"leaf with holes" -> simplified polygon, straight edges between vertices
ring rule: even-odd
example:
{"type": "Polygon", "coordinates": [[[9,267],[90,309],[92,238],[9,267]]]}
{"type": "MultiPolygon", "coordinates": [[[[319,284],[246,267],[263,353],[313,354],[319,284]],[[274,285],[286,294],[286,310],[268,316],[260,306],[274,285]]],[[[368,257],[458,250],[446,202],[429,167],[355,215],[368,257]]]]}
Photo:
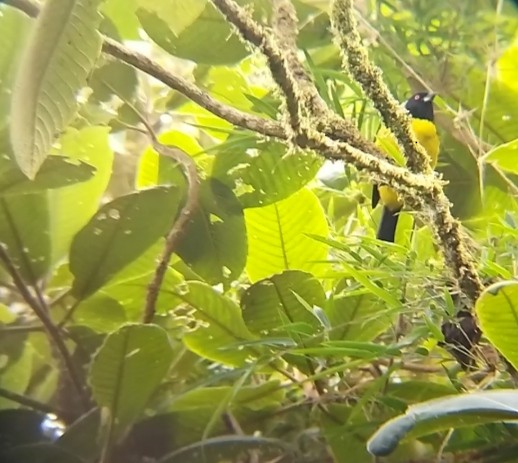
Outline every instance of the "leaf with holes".
{"type": "Polygon", "coordinates": [[[25,48],[14,84],[11,107],[11,140],[16,161],[23,173],[32,179],[36,174],[57,136],[67,125],[77,110],[77,94],[86,84],[86,78],[93,68],[101,48],[101,37],[97,30],[101,19],[97,9],[100,0],[48,0],[44,4],[34,26],[33,32],[25,48]]]}
{"type": "Polygon", "coordinates": [[[107,408],[110,413],[110,420],[115,435],[120,435],[143,411],[150,397],[165,377],[173,359],[173,350],[165,330],[155,325],[135,325],[124,326],[107,337],[99,350],[94,356],[91,367],[89,377],[93,397],[99,406],[107,408]]]}
{"type": "Polygon", "coordinates": [[[245,364],[247,360],[258,356],[261,352],[259,348],[247,347],[238,349],[236,345],[248,341],[254,340],[255,336],[249,331],[243,320],[240,307],[230,299],[220,294],[211,287],[203,283],[194,281],[187,284],[188,291],[184,294],[179,294],[180,298],[194,309],[192,316],[199,322],[199,326],[193,331],[184,336],[184,342],[189,349],[201,356],[212,360],[232,365],[241,366],[245,364]]]}
{"type": "Polygon", "coordinates": [[[246,232],[243,211],[241,206],[230,189],[218,181],[210,178],[201,184],[199,205],[187,230],[180,240],[177,253],[192,269],[210,283],[217,283],[237,279],[240,275],[246,263],[246,232]]]}
{"type": "Polygon", "coordinates": [[[242,205],[247,208],[267,205],[286,198],[300,189],[313,179],[323,163],[322,158],[310,152],[297,152],[288,154],[286,146],[278,142],[267,142],[257,139],[251,141],[249,137],[239,135],[230,137],[219,149],[213,167],[212,175],[232,188],[242,205]]]}
{"type": "Polygon", "coordinates": [[[248,237],[248,257],[246,269],[251,280],[255,281],[286,270],[295,269],[313,273],[327,257],[327,245],[307,236],[309,234],[327,237],[329,230],[325,214],[319,201],[314,193],[305,188],[286,199],[265,207],[246,209],[245,215],[248,237]]]}
{"type": "Polygon", "coordinates": [[[48,204],[44,192],[9,196],[0,198],[0,243],[4,244],[10,259],[28,284],[34,285],[46,274],[49,269],[51,258],[51,242],[48,204]]]}
{"type": "Polygon", "coordinates": [[[71,247],[70,260],[70,269],[75,278],[72,287],[73,294],[78,298],[84,298],[93,293],[111,279],[115,274],[142,254],[170,229],[177,212],[181,195],[176,187],[159,187],[126,195],[104,205],[82,230],[76,235],[71,247]]]}

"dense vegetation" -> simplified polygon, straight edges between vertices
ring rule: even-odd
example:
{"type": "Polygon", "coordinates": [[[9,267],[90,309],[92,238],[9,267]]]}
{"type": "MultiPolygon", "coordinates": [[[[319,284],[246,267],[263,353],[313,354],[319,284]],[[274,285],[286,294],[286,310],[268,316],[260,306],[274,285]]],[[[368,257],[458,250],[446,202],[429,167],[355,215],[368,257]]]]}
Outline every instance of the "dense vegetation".
{"type": "Polygon", "coordinates": [[[518,366],[518,285],[515,281],[518,253],[518,9],[509,1],[383,0],[47,0],[38,5],[27,0],[7,0],[0,5],[0,462],[25,462],[301,462],[440,461],[518,462],[518,436],[515,424],[501,422],[518,418],[518,394],[513,390],[518,366]],[[432,174],[412,140],[405,114],[396,103],[421,90],[436,91],[436,121],[442,141],[437,175],[432,174]],[[394,245],[374,239],[382,208],[370,208],[372,181],[391,183],[406,200],[394,245]],[[373,141],[383,122],[396,134],[407,166],[388,164],[373,141]],[[401,414],[369,442],[384,423],[401,414]]]}

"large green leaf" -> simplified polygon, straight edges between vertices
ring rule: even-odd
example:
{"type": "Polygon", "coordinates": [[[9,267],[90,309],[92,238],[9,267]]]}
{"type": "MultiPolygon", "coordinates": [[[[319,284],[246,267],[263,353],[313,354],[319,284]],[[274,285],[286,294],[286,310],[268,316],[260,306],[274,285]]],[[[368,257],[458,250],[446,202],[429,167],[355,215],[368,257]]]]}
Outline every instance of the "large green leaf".
{"type": "Polygon", "coordinates": [[[501,169],[513,174],[518,174],[518,139],[516,139],[498,146],[484,156],[485,161],[489,163],[493,163],[501,169]]]}
{"type": "Polygon", "coordinates": [[[73,294],[80,299],[92,294],[117,273],[139,256],[169,230],[177,212],[180,194],[175,187],[157,187],[157,188],[139,191],[116,199],[104,205],[82,230],[76,235],[71,247],[70,260],[70,269],[75,277],[72,288],[73,294]]]}
{"type": "Polygon", "coordinates": [[[269,334],[274,333],[278,335],[288,333],[297,340],[300,334],[313,335],[322,329],[322,325],[311,309],[324,307],[325,301],[325,294],[320,282],[310,274],[299,271],[286,271],[281,274],[259,281],[248,288],[242,297],[241,304],[243,311],[243,317],[247,326],[256,334],[269,334]]]}
{"type": "Polygon", "coordinates": [[[116,300],[106,296],[97,294],[83,301],[78,305],[74,312],[74,325],[85,326],[97,332],[102,333],[116,330],[127,321],[123,306],[116,300]]]}
{"type": "Polygon", "coordinates": [[[238,366],[244,365],[250,359],[258,356],[260,350],[249,347],[236,347],[241,343],[255,339],[254,335],[250,332],[243,320],[240,307],[229,298],[219,293],[211,287],[203,283],[194,281],[187,283],[187,291],[178,296],[194,309],[193,316],[199,323],[196,329],[184,336],[184,342],[189,349],[201,356],[215,361],[238,366]]]}
{"type": "Polygon", "coordinates": [[[310,152],[302,152],[288,153],[285,145],[278,142],[266,142],[262,140],[239,137],[230,138],[218,151],[211,174],[231,187],[244,207],[251,207],[264,206],[286,198],[301,188],[314,178],[323,162],[322,158],[310,152]]]}
{"type": "Polygon", "coordinates": [[[31,193],[0,198],[0,242],[5,244],[8,255],[27,283],[34,284],[48,271],[51,258],[51,249],[49,219],[48,206],[45,194],[31,193]]]}
{"type": "Polygon", "coordinates": [[[0,156],[0,196],[3,196],[24,193],[37,192],[48,189],[54,189],[85,181],[93,177],[95,170],[92,166],[80,161],[76,162],[64,157],[58,156],[52,156],[47,158],[36,175],[33,181],[27,179],[20,171],[12,161],[0,156]]]}
{"type": "Polygon", "coordinates": [[[202,14],[206,7],[208,0],[137,0],[137,6],[150,13],[153,13],[164,21],[175,35],[177,37],[197,19],[202,14]]]}
{"type": "Polygon", "coordinates": [[[188,228],[179,243],[177,254],[197,273],[210,283],[216,283],[238,279],[246,263],[247,240],[244,216],[242,208],[230,189],[218,181],[210,178],[201,184],[200,198],[198,206],[188,228]]]}
{"type": "Polygon", "coordinates": [[[503,281],[495,284],[486,289],[477,301],[475,308],[481,328],[484,334],[515,368],[518,368],[518,341],[516,334],[518,331],[518,282],[514,281],[503,281]]]}
{"type": "Polygon", "coordinates": [[[158,326],[150,325],[135,325],[125,326],[108,336],[92,361],[89,378],[93,396],[98,405],[107,409],[110,413],[109,417],[114,435],[120,435],[143,411],[149,399],[165,377],[173,359],[173,351],[166,332],[158,326]]]}
{"type": "Polygon", "coordinates": [[[410,406],[405,414],[395,418],[385,424],[372,436],[367,445],[369,452],[377,456],[387,455],[393,451],[401,440],[407,436],[418,436],[458,427],[469,426],[491,422],[514,421],[518,420],[518,393],[513,390],[498,390],[496,391],[487,391],[446,397],[410,406]]]}
{"type": "MultiPolygon", "coordinates": [[[[160,239],[139,257],[131,262],[114,276],[99,292],[115,300],[124,307],[125,314],[129,321],[138,321],[142,318],[143,302],[145,300],[149,284],[155,273],[157,260],[162,256],[164,245],[164,240],[160,239]]],[[[176,288],[184,279],[170,267],[166,271],[156,306],[157,313],[161,313],[170,310],[176,306],[180,301],[174,292],[176,288]]]]}
{"type": "MultiPolygon", "coordinates": [[[[245,46],[233,31],[231,27],[223,17],[215,8],[211,2],[207,2],[203,12],[186,28],[186,22],[180,18],[175,21],[176,26],[171,27],[167,22],[157,15],[155,6],[150,10],[142,8],[136,12],[142,27],[152,40],[168,52],[178,57],[192,60],[198,63],[211,64],[229,64],[237,62],[247,55],[245,46]],[[178,35],[174,33],[174,29],[181,31],[178,35]]],[[[195,0],[196,4],[195,11],[198,6],[198,0],[195,0]]]]}
{"type": "Polygon", "coordinates": [[[311,272],[318,270],[319,264],[327,259],[327,246],[307,236],[311,234],[326,237],[329,231],[327,222],[323,209],[314,193],[306,189],[303,189],[284,200],[265,207],[246,209],[245,215],[248,237],[248,257],[246,269],[251,280],[255,281],[283,271],[296,269],[311,272]]]}
{"type": "Polygon", "coordinates": [[[110,20],[115,27],[120,38],[124,40],[139,40],[139,24],[135,13],[137,6],[137,0],[105,0],[100,7],[104,17],[110,20]]]}
{"type": "Polygon", "coordinates": [[[100,201],[105,191],[111,176],[114,154],[109,144],[109,131],[106,127],[90,126],[80,130],[70,129],[60,138],[60,146],[57,153],[65,155],[76,163],[86,163],[95,169],[95,175],[87,181],[66,187],[49,191],[47,195],[50,212],[50,225],[52,245],[52,263],[58,262],[69,253],[70,244],[74,236],[88,221],[98,209],[100,201]],[[73,215],[69,212],[73,210],[73,215]]]}
{"type": "Polygon", "coordinates": [[[11,91],[12,83],[18,61],[18,57],[21,51],[21,47],[12,45],[23,43],[29,29],[30,19],[25,16],[21,11],[0,4],[0,29],[2,32],[0,35],[0,129],[5,125],[9,112],[9,108],[11,97],[11,91]]]}
{"type": "Polygon", "coordinates": [[[33,33],[28,42],[22,58],[14,86],[11,109],[11,140],[16,161],[23,173],[33,179],[57,136],[66,126],[74,115],[77,107],[77,94],[86,83],[86,78],[92,69],[101,49],[101,38],[97,30],[101,19],[96,9],[101,0],[48,0],[43,6],[34,26],[33,33]]]}

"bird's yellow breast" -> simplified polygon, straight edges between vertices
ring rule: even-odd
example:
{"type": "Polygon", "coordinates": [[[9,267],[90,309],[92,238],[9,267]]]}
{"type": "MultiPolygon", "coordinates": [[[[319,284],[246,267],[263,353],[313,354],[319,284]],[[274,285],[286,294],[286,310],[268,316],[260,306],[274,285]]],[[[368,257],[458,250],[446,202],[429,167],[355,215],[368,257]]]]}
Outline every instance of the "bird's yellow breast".
{"type": "MultiPolygon", "coordinates": [[[[431,168],[435,168],[438,158],[440,146],[440,141],[437,132],[435,124],[430,121],[422,119],[412,119],[412,127],[420,144],[424,147],[426,152],[430,158],[431,168]]],[[[387,186],[382,185],[378,188],[381,201],[392,211],[396,211],[400,209],[403,204],[394,190],[387,186]]],[[[392,135],[387,136],[388,131],[383,130],[378,137],[377,143],[386,151],[388,155],[395,158],[401,164],[401,154],[393,152],[397,145],[392,135]]]]}

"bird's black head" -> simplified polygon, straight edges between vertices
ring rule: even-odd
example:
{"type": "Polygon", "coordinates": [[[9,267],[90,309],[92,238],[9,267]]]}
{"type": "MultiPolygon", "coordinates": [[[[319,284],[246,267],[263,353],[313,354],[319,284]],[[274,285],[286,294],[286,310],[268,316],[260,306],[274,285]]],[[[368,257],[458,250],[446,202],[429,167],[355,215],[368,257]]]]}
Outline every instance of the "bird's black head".
{"type": "Polygon", "coordinates": [[[405,107],[410,114],[413,118],[422,119],[433,121],[434,119],[433,99],[436,95],[434,93],[420,92],[415,94],[409,99],[405,102],[405,107]]]}

